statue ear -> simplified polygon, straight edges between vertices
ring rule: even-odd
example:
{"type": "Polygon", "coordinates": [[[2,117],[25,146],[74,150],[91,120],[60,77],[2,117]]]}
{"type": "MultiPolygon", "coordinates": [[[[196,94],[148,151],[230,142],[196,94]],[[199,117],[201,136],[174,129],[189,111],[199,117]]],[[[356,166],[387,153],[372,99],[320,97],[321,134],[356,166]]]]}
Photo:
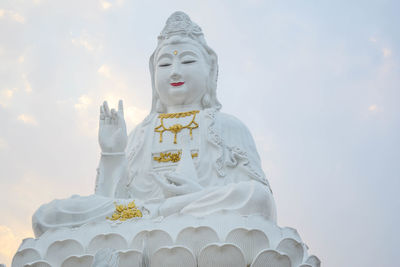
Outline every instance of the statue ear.
{"type": "Polygon", "coordinates": [[[211,54],[210,56],[211,60],[210,72],[210,76],[212,83],[216,84],[217,83],[218,75],[218,66],[217,59],[215,54],[211,54]]]}
{"type": "Polygon", "coordinates": [[[202,99],[202,102],[203,108],[207,108],[211,107],[211,98],[209,93],[205,93],[202,99]]]}
{"type": "MultiPolygon", "coordinates": [[[[209,87],[208,93],[210,94],[209,96],[210,98],[214,98],[216,93],[217,84],[218,76],[218,63],[216,54],[212,51],[209,55],[210,55],[210,69],[208,85],[209,87]]],[[[210,102],[215,101],[212,99],[210,99],[210,102]]],[[[210,103],[210,105],[213,105],[215,103],[210,103]]]]}
{"type": "Polygon", "coordinates": [[[209,79],[207,83],[207,93],[203,96],[202,100],[202,104],[204,108],[217,107],[217,109],[220,105],[218,101],[216,99],[216,93],[218,74],[218,63],[216,54],[211,50],[210,52],[209,50],[210,64],[210,68],[209,79]]]}
{"type": "Polygon", "coordinates": [[[156,108],[156,112],[159,113],[164,113],[165,111],[165,107],[162,103],[160,99],[157,97],[156,108]]]}

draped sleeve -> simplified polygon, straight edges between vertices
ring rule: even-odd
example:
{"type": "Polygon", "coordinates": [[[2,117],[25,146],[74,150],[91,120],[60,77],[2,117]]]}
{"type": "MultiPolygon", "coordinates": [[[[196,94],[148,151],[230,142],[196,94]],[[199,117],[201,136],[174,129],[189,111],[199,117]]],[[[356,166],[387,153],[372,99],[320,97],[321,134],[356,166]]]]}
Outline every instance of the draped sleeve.
{"type": "Polygon", "coordinates": [[[250,179],[257,181],[269,187],[269,186],[266,176],[261,167],[261,162],[255,143],[251,134],[247,127],[239,120],[233,116],[223,113],[219,113],[217,119],[219,123],[221,137],[223,141],[224,155],[224,166],[226,174],[226,178],[231,182],[235,182],[244,181],[250,179]]]}
{"type": "Polygon", "coordinates": [[[156,121],[156,114],[150,113],[142,123],[137,126],[129,136],[126,149],[127,163],[127,171],[128,175],[119,181],[115,196],[117,198],[131,198],[147,200],[150,199],[157,199],[162,196],[161,189],[148,175],[150,168],[152,138],[154,131],[154,124],[156,121]]]}

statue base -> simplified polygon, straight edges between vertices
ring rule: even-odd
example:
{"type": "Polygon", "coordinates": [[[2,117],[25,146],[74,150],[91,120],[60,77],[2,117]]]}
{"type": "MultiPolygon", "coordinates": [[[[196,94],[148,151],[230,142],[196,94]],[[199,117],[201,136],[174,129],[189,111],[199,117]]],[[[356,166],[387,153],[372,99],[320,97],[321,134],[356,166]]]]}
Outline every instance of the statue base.
{"type": "Polygon", "coordinates": [[[160,217],[155,219],[135,218],[123,222],[109,221],[89,223],[76,228],[62,228],[48,231],[37,239],[29,238],[24,240],[13,259],[12,267],[29,266],[33,267],[58,266],[66,267],[91,266],[130,266],[171,266],[175,267],[180,266],[188,267],[202,266],[229,267],[238,266],[243,267],[247,266],[312,267],[320,267],[320,260],[315,256],[308,256],[307,247],[301,240],[296,230],[288,227],[281,228],[259,215],[243,216],[230,211],[223,211],[212,215],[198,218],[189,215],[177,214],[164,218],[160,217]]]}

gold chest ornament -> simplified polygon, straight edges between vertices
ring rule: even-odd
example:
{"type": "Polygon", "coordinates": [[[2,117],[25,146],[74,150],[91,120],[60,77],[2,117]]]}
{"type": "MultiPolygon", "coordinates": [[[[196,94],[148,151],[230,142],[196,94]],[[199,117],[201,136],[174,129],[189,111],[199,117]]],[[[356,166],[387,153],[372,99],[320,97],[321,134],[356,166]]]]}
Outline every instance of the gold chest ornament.
{"type": "Polygon", "coordinates": [[[189,129],[190,133],[190,137],[193,138],[192,134],[192,130],[198,128],[199,126],[197,122],[195,121],[196,115],[199,111],[200,110],[196,110],[192,111],[177,113],[171,113],[159,114],[158,118],[160,118],[160,125],[155,128],[154,131],[160,133],[160,138],[159,142],[161,143],[163,140],[163,134],[166,130],[174,134],[174,144],[177,144],[177,134],[180,132],[184,129],[189,129]],[[167,128],[164,124],[164,119],[173,118],[180,118],[187,117],[189,116],[193,116],[190,122],[184,126],[178,123],[171,126],[167,128]]]}

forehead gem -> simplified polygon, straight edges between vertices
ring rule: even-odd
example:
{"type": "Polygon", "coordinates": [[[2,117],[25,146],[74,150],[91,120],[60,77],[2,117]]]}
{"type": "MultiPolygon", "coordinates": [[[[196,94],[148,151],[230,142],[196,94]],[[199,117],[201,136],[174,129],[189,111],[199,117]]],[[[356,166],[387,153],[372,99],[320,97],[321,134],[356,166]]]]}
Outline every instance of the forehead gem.
{"type": "Polygon", "coordinates": [[[177,49],[176,51],[175,49],[173,52],[174,55],[177,55],[178,53],[177,49]]]}

